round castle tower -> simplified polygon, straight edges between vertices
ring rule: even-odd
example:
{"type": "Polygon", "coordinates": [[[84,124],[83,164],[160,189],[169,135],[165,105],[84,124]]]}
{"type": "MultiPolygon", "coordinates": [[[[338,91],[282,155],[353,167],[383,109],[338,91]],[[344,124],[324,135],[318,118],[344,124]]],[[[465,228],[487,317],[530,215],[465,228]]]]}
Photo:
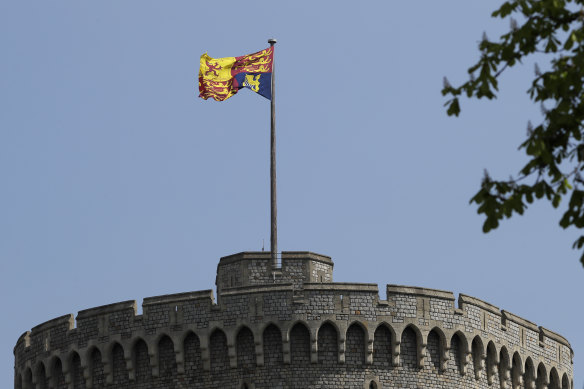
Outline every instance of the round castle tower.
{"type": "Polygon", "coordinates": [[[459,295],[457,308],[452,292],[387,284],[387,300],[380,300],[377,284],[333,283],[333,263],[330,257],[308,252],[283,252],[281,266],[272,270],[269,252],[245,252],[221,258],[217,270],[217,304],[211,290],[207,290],[146,298],[143,302],[143,315],[137,315],[136,301],[127,301],[79,311],[76,321],[71,313],[40,324],[20,337],[15,347],[15,389],[55,389],[108,388],[161,389],[227,388],[231,389],[276,388],[376,388],[476,388],[573,389],[573,351],[568,341],[560,335],[474,297],[459,295]]]}

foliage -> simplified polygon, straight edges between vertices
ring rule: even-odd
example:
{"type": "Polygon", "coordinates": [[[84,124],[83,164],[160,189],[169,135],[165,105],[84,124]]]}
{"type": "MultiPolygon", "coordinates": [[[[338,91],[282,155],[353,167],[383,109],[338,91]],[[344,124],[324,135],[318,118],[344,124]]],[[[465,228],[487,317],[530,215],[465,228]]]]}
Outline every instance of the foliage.
{"type": "MultiPolygon", "coordinates": [[[[510,20],[510,30],[495,41],[490,41],[484,34],[479,46],[481,54],[479,61],[468,69],[469,80],[457,87],[451,86],[445,78],[442,94],[451,98],[445,104],[448,115],[458,116],[460,112],[459,96],[465,95],[469,98],[494,99],[498,91],[498,79],[502,72],[535,55],[548,61],[547,71],[541,72],[536,64],[535,75],[528,93],[533,102],[541,104],[543,120],[536,126],[528,125],[527,139],[519,146],[530,159],[515,177],[502,181],[492,180],[486,172],[480,189],[470,201],[478,206],[478,213],[486,215],[482,231],[487,232],[497,228],[500,220],[523,213],[534,199],[546,198],[556,209],[564,197],[569,198],[569,202],[559,224],[564,228],[573,226],[579,229],[584,228],[584,180],[581,175],[584,165],[584,142],[583,138],[584,110],[584,0],[511,0],[505,2],[491,16],[510,20]],[[523,22],[518,23],[514,16],[523,22]]],[[[584,246],[584,235],[575,241],[573,247],[580,249],[584,246]]],[[[584,253],[580,259],[584,266],[584,253]]]]}

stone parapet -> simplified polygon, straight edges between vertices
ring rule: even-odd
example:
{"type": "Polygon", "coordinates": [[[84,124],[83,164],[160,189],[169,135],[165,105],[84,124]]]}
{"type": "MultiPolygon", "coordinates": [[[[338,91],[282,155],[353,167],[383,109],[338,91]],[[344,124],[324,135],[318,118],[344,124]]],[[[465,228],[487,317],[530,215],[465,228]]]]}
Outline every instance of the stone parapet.
{"type": "MultiPolygon", "coordinates": [[[[143,302],[143,314],[137,315],[136,302],[132,300],[84,310],[77,314],[76,325],[72,315],[65,315],[41,324],[20,336],[15,349],[15,389],[142,388],[316,388],[363,387],[483,388],[548,387],[552,389],[569,389],[573,381],[573,351],[567,340],[560,335],[479,299],[461,294],[456,308],[453,292],[418,287],[386,285],[387,300],[380,300],[377,284],[318,282],[273,279],[264,283],[253,283],[222,288],[216,303],[211,289],[146,298],[143,302]]],[[[221,258],[226,266],[265,260],[254,253],[221,258]]],[[[307,253],[299,253],[300,261],[308,261],[307,253]]]]}

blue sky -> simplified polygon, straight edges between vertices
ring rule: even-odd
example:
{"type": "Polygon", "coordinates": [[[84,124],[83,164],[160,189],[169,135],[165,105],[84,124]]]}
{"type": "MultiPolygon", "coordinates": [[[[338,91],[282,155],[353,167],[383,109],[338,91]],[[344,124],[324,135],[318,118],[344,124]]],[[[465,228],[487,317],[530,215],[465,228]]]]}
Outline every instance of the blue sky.
{"type": "Polygon", "coordinates": [[[560,213],[544,203],[531,206],[526,216],[505,222],[488,236],[481,232],[482,220],[469,200],[478,189],[485,167],[497,179],[516,173],[526,160],[517,149],[524,137],[527,119],[537,123],[541,114],[525,94],[533,73],[533,62],[503,74],[500,98],[491,102],[464,102],[460,119],[446,117],[440,92],[444,75],[455,85],[478,56],[477,45],[484,30],[492,39],[507,29],[507,23],[489,18],[497,3],[474,0],[435,2],[332,2],[163,2],[141,0],[86,2],[64,1],[46,2],[0,2],[0,249],[0,292],[4,319],[0,327],[0,375],[4,387],[12,387],[13,347],[20,334],[45,320],[94,306],[131,299],[213,287],[218,257],[269,245],[269,102],[246,89],[222,104],[195,97],[199,56],[206,51],[213,57],[244,55],[267,47],[267,38],[276,37],[279,246],[281,250],[309,250],[333,256],[336,281],[377,282],[385,299],[385,283],[437,288],[475,296],[566,336],[575,350],[575,388],[583,387],[584,351],[582,300],[584,271],[570,245],[579,233],[558,227],[560,213]]]}

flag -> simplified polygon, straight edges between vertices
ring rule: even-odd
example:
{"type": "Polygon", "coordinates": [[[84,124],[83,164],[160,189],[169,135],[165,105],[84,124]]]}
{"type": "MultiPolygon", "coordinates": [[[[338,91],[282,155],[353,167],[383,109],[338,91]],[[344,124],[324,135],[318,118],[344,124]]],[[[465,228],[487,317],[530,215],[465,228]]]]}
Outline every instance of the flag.
{"type": "Polygon", "coordinates": [[[199,97],[205,99],[212,98],[217,101],[223,101],[237,93],[239,89],[246,87],[268,99],[271,99],[271,78],[273,66],[273,56],[274,48],[270,47],[259,52],[238,57],[213,58],[204,53],[200,59],[199,82],[199,97]]]}

